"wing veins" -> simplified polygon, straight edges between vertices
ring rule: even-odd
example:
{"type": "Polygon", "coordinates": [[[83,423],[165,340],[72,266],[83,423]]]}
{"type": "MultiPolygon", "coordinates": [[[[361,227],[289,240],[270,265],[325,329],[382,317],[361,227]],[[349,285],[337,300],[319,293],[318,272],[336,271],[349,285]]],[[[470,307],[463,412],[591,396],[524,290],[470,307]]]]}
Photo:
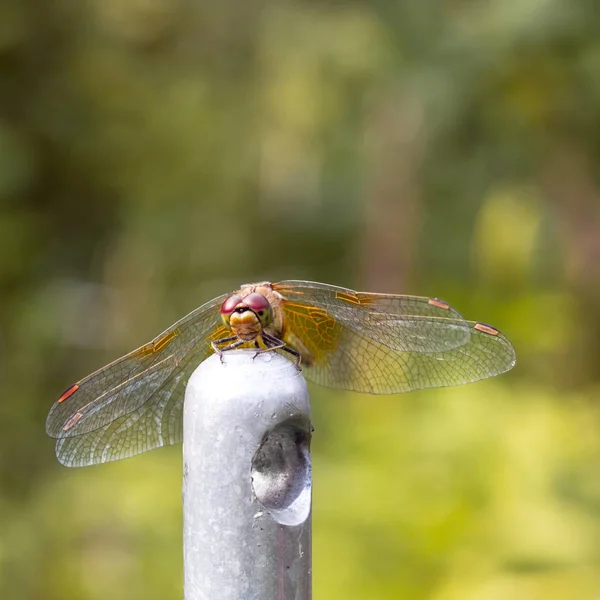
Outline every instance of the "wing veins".
{"type": "MultiPolygon", "coordinates": [[[[175,354],[171,354],[160,361],[152,364],[143,371],[123,381],[116,385],[112,388],[106,391],[92,400],[82,407],[79,408],[77,412],[81,412],[86,410],[89,406],[99,401],[106,396],[122,388],[131,382],[141,377],[146,374],[151,370],[157,368],[161,364],[175,356],[175,354]]],[[[134,408],[131,412],[133,412],[134,408]]]]}

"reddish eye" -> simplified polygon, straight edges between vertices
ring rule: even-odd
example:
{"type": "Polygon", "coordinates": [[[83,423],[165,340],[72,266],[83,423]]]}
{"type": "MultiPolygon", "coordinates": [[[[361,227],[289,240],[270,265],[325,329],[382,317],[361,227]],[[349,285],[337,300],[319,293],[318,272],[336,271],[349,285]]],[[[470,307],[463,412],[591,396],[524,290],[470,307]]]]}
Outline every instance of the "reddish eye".
{"type": "Polygon", "coordinates": [[[243,301],[240,295],[232,295],[225,300],[222,305],[220,311],[222,315],[231,315],[234,311],[237,305],[243,301]]]}
{"type": "Polygon", "coordinates": [[[260,294],[256,293],[251,293],[244,298],[243,302],[251,309],[256,313],[270,309],[270,305],[266,297],[260,294]]]}

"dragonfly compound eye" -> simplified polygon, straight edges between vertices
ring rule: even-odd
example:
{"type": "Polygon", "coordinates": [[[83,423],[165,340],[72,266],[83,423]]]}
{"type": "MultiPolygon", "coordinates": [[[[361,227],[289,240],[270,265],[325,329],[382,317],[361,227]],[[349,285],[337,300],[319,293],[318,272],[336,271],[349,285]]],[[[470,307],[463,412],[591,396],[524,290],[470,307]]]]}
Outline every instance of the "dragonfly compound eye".
{"type": "Polygon", "coordinates": [[[245,297],[243,301],[258,317],[263,326],[267,325],[272,322],[272,308],[266,297],[257,293],[251,293],[245,297]]]}
{"type": "Polygon", "coordinates": [[[223,321],[228,327],[231,314],[233,313],[238,305],[243,302],[242,297],[236,294],[229,297],[224,301],[220,309],[220,311],[223,321]]]}

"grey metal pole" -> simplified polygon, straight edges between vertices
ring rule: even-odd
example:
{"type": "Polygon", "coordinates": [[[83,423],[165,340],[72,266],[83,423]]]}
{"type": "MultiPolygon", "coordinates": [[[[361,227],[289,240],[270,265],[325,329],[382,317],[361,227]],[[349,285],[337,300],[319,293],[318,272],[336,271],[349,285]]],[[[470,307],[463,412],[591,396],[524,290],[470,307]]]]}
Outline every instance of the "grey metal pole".
{"type": "Polygon", "coordinates": [[[184,467],[184,600],[309,600],[311,596],[311,508],[312,474],[310,455],[311,425],[309,399],[305,380],[292,362],[275,352],[257,353],[252,350],[237,350],[223,353],[222,362],[216,354],[203,362],[190,377],[185,396],[183,457],[184,467]]]}

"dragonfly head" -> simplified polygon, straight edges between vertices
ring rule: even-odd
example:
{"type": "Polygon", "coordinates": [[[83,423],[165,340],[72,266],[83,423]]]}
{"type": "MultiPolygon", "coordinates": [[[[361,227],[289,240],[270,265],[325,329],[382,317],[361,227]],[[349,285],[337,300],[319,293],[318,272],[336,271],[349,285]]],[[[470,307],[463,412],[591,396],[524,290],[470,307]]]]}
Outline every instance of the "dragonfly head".
{"type": "Polygon", "coordinates": [[[220,311],[221,317],[225,325],[236,335],[241,339],[248,340],[254,339],[261,331],[273,322],[273,310],[269,302],[265,296],[257,293],[251,293],[242,298],[240,295],[236,294],[229,297],[223,302],[220,311]]]}

